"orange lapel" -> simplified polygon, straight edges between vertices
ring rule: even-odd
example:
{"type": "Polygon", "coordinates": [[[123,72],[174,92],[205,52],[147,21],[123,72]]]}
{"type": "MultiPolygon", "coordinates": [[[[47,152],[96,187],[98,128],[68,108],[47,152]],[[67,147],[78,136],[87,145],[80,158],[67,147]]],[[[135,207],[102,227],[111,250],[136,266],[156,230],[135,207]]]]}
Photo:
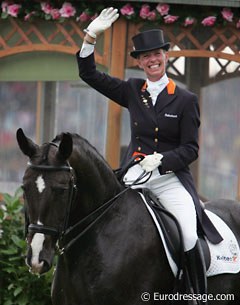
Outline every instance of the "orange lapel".
{"type": "Polygon", "coordinates": [[[171,95],[175,93],[176,84],[175,83],[172,79],[169,78],[169,82],[167,86],[167,90],[169,95],[171,95]]]}
{"type": "Polygon", "coordinates": [[[164,89],[159,95],[157,99],[160,99],[156,104],[155,106],[158,112],[162,111],[163,108],[170,103],[176,98],[176,85],[173,80],[169,78],[169,82],[166,88],[167,90],[164,89]]]}

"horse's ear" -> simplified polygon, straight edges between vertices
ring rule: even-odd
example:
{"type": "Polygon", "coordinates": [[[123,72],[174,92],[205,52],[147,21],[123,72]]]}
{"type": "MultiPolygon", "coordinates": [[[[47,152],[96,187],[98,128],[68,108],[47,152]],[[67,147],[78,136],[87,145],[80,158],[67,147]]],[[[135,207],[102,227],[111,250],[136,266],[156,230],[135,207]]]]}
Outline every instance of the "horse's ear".
{"type": "Polygon", "coordinates": [[[39,148],[37,144],[36,144],[30,139],[26,137],[22,129],[20,128],[19,128],[16,133],[16,136],[19,147],[23,153],[29,157],[30,158],[35,154],[36,154],[38,148],[39,148]]]}
{"type": "Polygon", "coordinates": [[[68,133],[63,133],[62,135],[62,139],[59,145],[58,154],[57,153],[58,158],[64,161],[68,159],[69,158],[71,154],[73,149],[73,145],[72,136],[68,133]]]}

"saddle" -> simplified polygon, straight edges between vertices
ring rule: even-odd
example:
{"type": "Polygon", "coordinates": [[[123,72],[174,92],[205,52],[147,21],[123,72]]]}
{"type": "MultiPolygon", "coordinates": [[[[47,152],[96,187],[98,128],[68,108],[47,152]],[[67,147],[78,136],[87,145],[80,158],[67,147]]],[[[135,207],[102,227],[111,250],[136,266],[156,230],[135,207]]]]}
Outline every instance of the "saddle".
{"type": "MultiPolygon", "coordinates": [[[[138,189],[143,195],[147,203],[151,208],[156,218],[164,236],[165,241],[168,248],[171,256],[173,260],[178,268],[178,270],[183,270],[184,264],[184,256],[183,239],[182,235],[181,228],[177,220],[170,212],[166,210],[156,196],[148,189],[142,189],[138,189]]],[[[207,270],[210,265],[210,253],[208,245],[203,236],[198,233],[199,239],[203,250],[206,267],[207,270]]]]}

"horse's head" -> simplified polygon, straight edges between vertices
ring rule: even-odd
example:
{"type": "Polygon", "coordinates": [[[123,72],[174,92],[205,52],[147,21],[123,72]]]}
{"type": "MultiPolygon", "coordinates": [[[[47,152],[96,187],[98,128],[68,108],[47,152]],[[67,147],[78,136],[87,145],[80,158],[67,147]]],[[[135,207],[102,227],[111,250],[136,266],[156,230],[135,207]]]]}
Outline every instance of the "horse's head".
{"type": "Polygon", "coordinates": [[[23,185],[27,227],[27,235],[28,249],[26,262],[30,267],[32,272],[41,274],[47,271],[51,268],[56,246],[56,242],[61,234],[66,228],[72,200],[74,187],[74,173],[67,160],[71,155],[73,147],[72,139],[70,134],[63,134],[61,140],[58,144],[51,142],[39,146],[24,135],[22,129],[18,129],[17,134],[17,138],[18,144],[22,152],[29,157],[28,165],[23,178],[23,185]]]}

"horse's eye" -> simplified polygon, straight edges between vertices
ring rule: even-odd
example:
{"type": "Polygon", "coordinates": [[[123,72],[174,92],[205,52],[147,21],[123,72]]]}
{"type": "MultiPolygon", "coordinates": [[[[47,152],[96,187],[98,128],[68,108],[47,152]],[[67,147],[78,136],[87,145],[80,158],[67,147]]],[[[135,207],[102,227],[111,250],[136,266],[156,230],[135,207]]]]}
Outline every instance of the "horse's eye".
{"type": "Polygon", "coordinates": [[[63,195],[64,193],[68,188],[62,187],[52,187],[53,192],[58,195],[63,195]]]}

